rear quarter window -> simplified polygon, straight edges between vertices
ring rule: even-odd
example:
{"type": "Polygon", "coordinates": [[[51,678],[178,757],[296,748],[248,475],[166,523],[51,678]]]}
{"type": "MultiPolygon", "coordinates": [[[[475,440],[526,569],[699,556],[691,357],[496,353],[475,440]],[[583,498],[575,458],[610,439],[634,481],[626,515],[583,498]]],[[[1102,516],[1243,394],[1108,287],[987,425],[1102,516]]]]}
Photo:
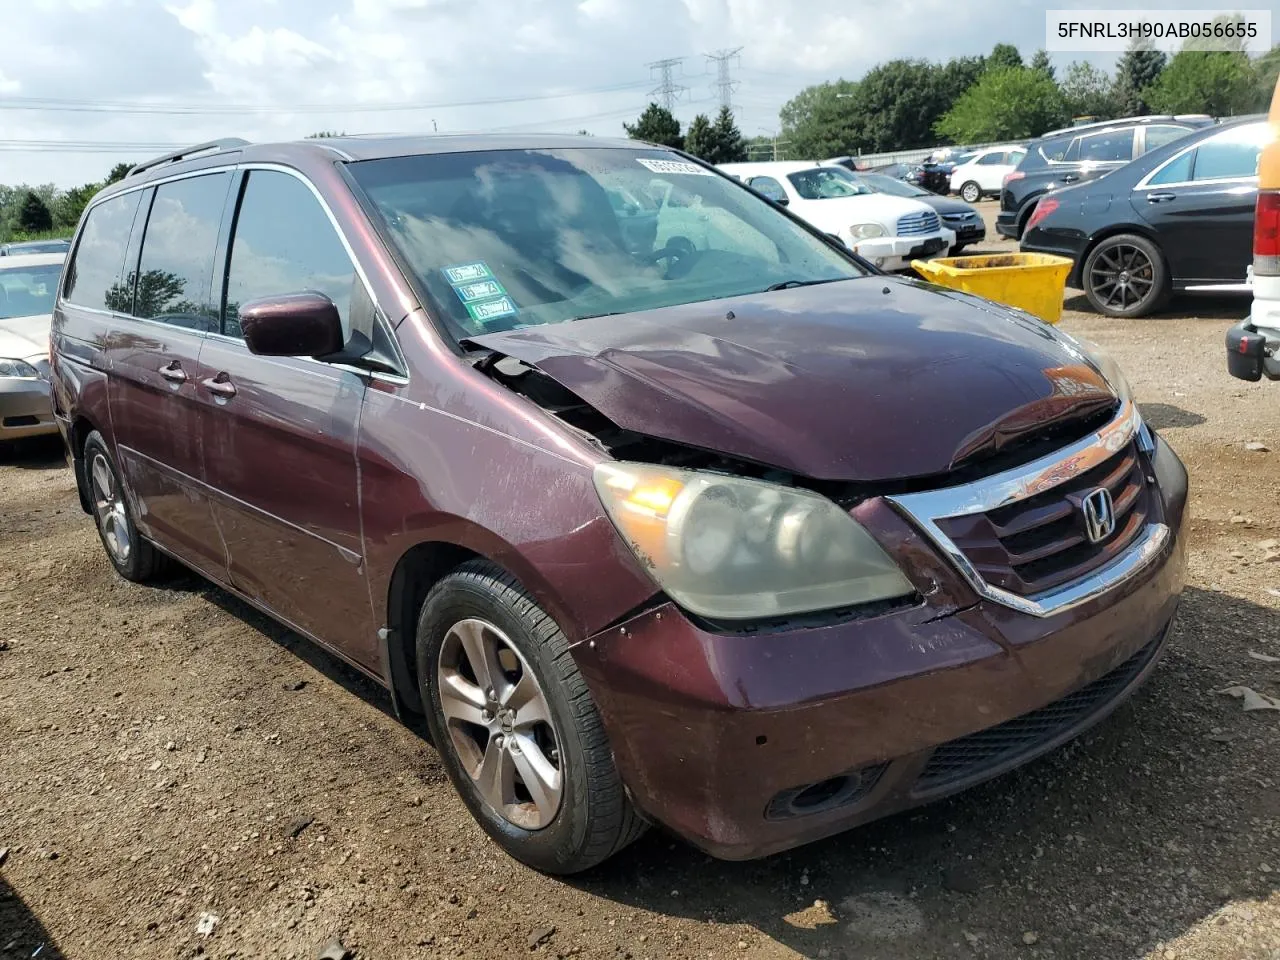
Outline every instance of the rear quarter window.
{"type": "Polygon", "coordinates": [[[63,295],[69,303],[95,309],[128,311],[130,298],[122,277],[127,246],[142,191],[134,191],[102,202],[90,209],[75,252],[66,268],[63,295]]]}

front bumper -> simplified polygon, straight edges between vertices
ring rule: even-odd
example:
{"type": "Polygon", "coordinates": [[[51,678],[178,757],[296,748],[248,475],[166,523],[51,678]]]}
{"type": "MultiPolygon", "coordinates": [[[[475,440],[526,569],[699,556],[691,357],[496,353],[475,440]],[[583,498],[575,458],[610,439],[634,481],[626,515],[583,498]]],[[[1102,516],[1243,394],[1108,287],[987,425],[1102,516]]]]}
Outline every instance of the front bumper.
{"type": "Polygon", "coordinates": [[[0,377],[0,442],[41,435],[56,433],[58,429],[53,413],[49,383],[44,379],[13,377],[0,377]]]}
{"type": "Polygon", "coordinates": [[[906,270],[913,259],[929,259],[945,255],[957,238],[953,230],[943,228],[927,236],[905,236],[884,237],[857,241],[851,246],[860,255],[885,271],[906,270]]]}
{"type": "Polygon", "coordinates": [[[861,619],[724,634],[694,622],[670,603],[651,609],[573,649],[602,714],[624,780],[638,808],[707,852],[726,859],[749,859],[793,847],[964,788],[1015,767],[1071,738],[1109,713],[1148,676],[1163,647],[1183,583],[1186,473],[1173,453],[1158,439],[1152,461],[1164,520],[1172,532],[1159,554],[1137,574],[1108,592],[1048,617],[1030,616],[967,591],[940,553],[880,500],[863,519],[877,518],[877,536],[896,542],[896,555],[912,557],[913,577],[925,569],[936,587],[924,602],[861,619]]]}

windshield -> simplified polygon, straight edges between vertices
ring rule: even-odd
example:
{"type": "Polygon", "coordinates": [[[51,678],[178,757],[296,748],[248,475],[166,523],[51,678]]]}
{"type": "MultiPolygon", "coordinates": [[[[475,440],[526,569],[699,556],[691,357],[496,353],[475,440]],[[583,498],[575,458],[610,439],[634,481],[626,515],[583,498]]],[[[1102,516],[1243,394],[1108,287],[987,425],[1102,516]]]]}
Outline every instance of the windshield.
{"type": "Polygon", "coordinates": [[[0,319],[48,314],[52,313],[58,282],[62,268],[61,262],[37,266],[15,267],[0,266],[0,319]]]}
{"type": "Polygon", "coordinates": [[[854,174],[841,167],[821,167],[789,174],[788,179],[794,186],[801,198],[808,200],[816,200],[848,197],[871,193],[870,189],[860,182],[854,174]]]}
{"type": "Polygon", "coordinates": [[[928,191],[911,184],[887,175],[869,173],[859,175],[860,179],[873,191],[901,197],[908,197],[933,196],[928,191]]]}
{"type": "Polygon", "coordinates": [[[389,235],[454,331],[463,337],[607,314],[624,313],[761,292],[774,285],[824,282],[865,276],[857,264],[780,213],[751,190],[675,154],[657,149],[576,148],[431,154],[358,162],[348,168],[383,217],[389,235]]]}

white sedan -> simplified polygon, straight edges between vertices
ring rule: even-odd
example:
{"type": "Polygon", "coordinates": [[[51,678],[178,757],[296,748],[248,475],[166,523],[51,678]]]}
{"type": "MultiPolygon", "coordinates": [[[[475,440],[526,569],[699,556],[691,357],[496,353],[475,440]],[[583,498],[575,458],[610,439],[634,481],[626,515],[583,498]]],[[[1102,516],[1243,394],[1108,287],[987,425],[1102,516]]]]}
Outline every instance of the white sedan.
{"type": "Polygon", "coordinates": [[[1015,145],[985,148],[972,154],[966,162],[955,167],[950,177],[950,191],[958,193],[965,202],[973,203],[985,196],[998,195],[1003,185],[1004,178],[1015,170],[1026,154],[1025,148],[1015,145]]]}
{"type": "Polygon", "coordinates": [[[49,385],[47,378],[51,316],[65,257],[64,253],[7,256],[0,260],[0,442],[58,432],[53,418],[49,385]]]}
{"type": "Polygon", "coordinates": [[[887,271],[907,270],[912,259],[929,259],[944,254],[955,242],[955,232],[943,227],[937,212],[922,202],[874,192],[843,167],[800,162],[730,163],[719,168],[824,232],[835,235],[864,258],[887,271]]]}

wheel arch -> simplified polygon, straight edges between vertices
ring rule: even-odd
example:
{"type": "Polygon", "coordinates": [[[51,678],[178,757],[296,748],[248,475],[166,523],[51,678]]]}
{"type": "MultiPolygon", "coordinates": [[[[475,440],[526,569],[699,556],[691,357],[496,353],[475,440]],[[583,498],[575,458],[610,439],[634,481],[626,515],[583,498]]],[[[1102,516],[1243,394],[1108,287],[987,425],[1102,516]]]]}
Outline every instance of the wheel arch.
{"type": "Polygon", "coordinates": [[[1131,234],[1139,236],[1153,244],[1162,259],[1171,284],[1173,279],[1169,266],[1168,258],[1155,232],[1145,225],[1129,221],[1105,226],[1092,236],[1080,253],[1068,279],[1068,284],[1082,290],[1084,264],[1095,249],[1104,241],[1118,235],[1131,234]]]}
{"type": "Polygon", "coordinates": [[[68,439],[78,496],[82,510],[87,514],[92,513],[92,505],[90,501],[84,455],[84,448],[90,434],[96,432],[103,433],[86,415],[79,414],[72,418],[68,439]]]}

